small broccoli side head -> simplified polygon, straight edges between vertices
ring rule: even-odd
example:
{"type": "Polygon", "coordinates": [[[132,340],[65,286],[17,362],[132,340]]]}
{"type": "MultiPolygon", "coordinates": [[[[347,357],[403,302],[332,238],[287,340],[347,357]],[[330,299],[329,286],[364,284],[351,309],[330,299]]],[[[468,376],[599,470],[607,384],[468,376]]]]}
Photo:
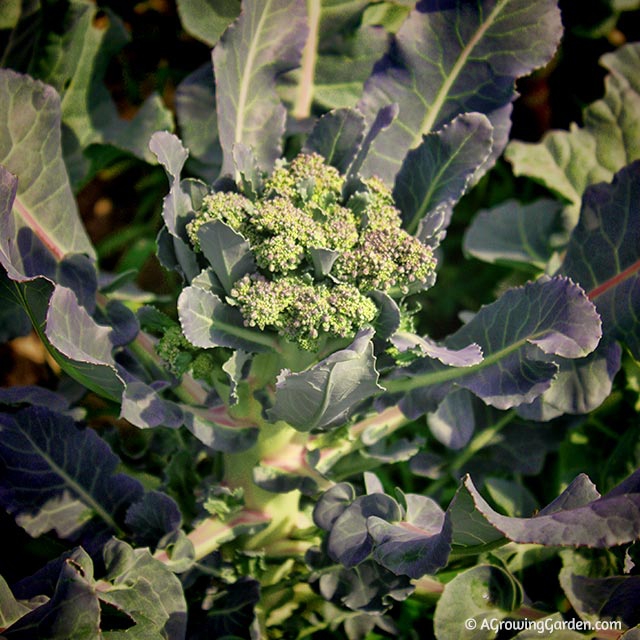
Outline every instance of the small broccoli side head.
{"type": "Polygon", "coordinates": [[[303,349],[315,350],[321,338],[348,338],[375,320],[378,310],[370,294],[374,291],[382,291],[395,298],[425,287],[434,274],[435,260],[431,249],[401,228],[400,212],[395,208],[390,190],[377,178],[363,179],[348,197],[344,197],[345,178],[319,154],[299,154],[290,162],[281,161],[264,183],[260,195],[252,200],[237,192],[216,192],[205,196],[202,207],[187,227],[188,236],[196,250],[200,250],[198,230],[206,222],[220,220],[248,240],[257,266],[256,272],[245,275],[234,284],[226,301],[241,310],[246,326],[274,330],[303,349]]]}

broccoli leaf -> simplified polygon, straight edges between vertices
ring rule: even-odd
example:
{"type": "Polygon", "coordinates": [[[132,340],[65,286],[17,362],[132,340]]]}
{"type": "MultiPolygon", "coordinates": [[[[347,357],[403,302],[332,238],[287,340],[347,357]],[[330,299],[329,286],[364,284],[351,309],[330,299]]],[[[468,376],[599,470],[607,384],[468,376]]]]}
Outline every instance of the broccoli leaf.
{"type": "Polygon", "coordinates": [[[172,235],[187,242],[187,237],[184,228],[189,220],[193,215],[194,206],[187,190],[181,181],[180,176],[189,154],[177,137],[170,133],[162,131],[154,133],[149,142],[149,147],[165,170],[169,181],[170,191],[164,198],[162,214],[166,227],[172,235]]]}
{"type": "Polygon", "coordinates": [[[583,116],[584,128],[573,125],[569,131],[553,131],[546,134],[540,143],[510,142],[505,157],[512,163],[515,175],[526,175],[540,182],[569,202],[571,206],[571,214],[568,223],[570,228],[575,225],[582,196],[588,185],[603,181],[610,181],[617,170],[640,157],[640,139],[638,132],[640,125],[640,85],[637,79],[637,69],[640,62],[640,43],[626,45],[602,57],[601,64],[610,71],[605,82],[605,96],[585,109],[583,116]]]}
{"type": "Polygon", "coordinates": [[[227,27],[240,14],[241,4],[239,0],[178,0],[177,7],[181,23],[187,32],[211,47],[215,45],[227,27]]]}
{"type": "Polygon", "coordinates": [[[396,102],[400,105],[400,112],[396,121],[376,140],[363,168],[365,175],[378,175],[391,185],[406,153],[420,144],[424,135],[437,130],[461,113],[478,112],[487,115],[495,130],[492,160],[504,149],[509,127],[508,118],[516,79],[545,64],[554,53],[562,31],[559,12],[555,2],[551,0],[533,3],[523,0],[491,0],[487,2],[460,0],[445,3],[421,0],[395,35],[390,52],[378,63],[366,84],[359,108],[370,123],[381,106],[396,102]]]}
{"type": "Polygon", "coordinates": [[[207,290],[194,286],[189,286],[182,290],[178,302],[178,312],[184,335],[193,344],[198,347],[207,348],[222,346],[241,349],[251,352],[264,351],[277,346],[275,337],[268,333],[255,330],[245,327],[242,316],[238,310],[222,302],[219,297],[207,290]]]}
{"type": "Polygon", "coordinates": [[[369,556],[374,547],[374,540],[368,529],[368,519],[375,516],[380,518],[384,521],[398,521],[403,516],[400,507],[395,500],[385,494],[375,493],[358,497],[338,516],[332,526],[327,542],[328,552],[331,558],[347,567],[353,567],[359,564],[369,556]]]}
{"type": "Polygon", "coordinates": [[[60,93],[62,100],[63,140],[64,153],[73,186],[79,187],[88,174],[89,164],[84,154],[91,144],[108,144],[127,151],[149,162],[154,161],[146,143],[155,130],[173,128],[172,116],[157,94],[149,96],[131,121],[127,121],[119,117],[116,105],[102,80],[112,57],[129,41],[124,23],[113,12],[82,1],[74,0],[63,5],[40,3],[39,11],[24,18],[16,29],[16,36],[11,42],[6,60],[7,65],[26,72],[51,85],[60,93]],[[25,55],[25,39],[29,43],[31,58],[25,55]],[[26,38],[24,31],[35,27],[37,31],[26,38]],[[61,20],[65,28],[59,27],[61,20]]]}
{"type": "Polygon", "coordinates": [[[469,631],[468,621],[472,621],[482,630],[482,621],[494,621],[502,620],[521,605],[523,595],[521,586],[512,575],[500,567],[486,564],[480,564],[460,573],[446,584],[435,611],[434,622],[435,637],[439,640],[461,640],[474,637],[490,639],[496,637],[497,631],[487,627],[485,631],[469,631]],[[466,624],[460,624],[463,619],[466,624]]]}
{"type": "Polygon", "coordinates": [[[281,373],[277,384],[275,405],[267,413],[272,420],[284,420],[300,431],[309,431],[315,428],[325,429],[344,422],[349,416],[358,403],[368,398],[380,390],[371,340],[373,331],[367,329],[358,335],[350,347],[336,352],[319,363],[300,373],[292,373],[286,370],[281,373]]]}
{"type": "Polygon", "coordinates": [[[407,506],[405,515],[400,522],[391,523],[376,515],[367,518],[367,528],[374,542],[373,559],[397,575],[407,575],[412,578],[419,578],[427,574],[433,574],[447,563],[450,551],[451,528],[444,512],[434,500],[424,496],[409,493],[405,497],[407,506]]]}
{"type": "Polygon", "coordinates": [[[200,226],[197,233],[202,252],[211,265],[218,279],[225,289],[226,293],[230,293],[234,283],[247,273],[256,271],[256,265],[248,241],[224,223],[218,220],[213,220],[200,226]]]}
{"type": "Polygon", "coordinates": [[[60,142],[60,99],[54,89],[40,82],[8,70],[0,70],[0,116],[6,124],[0,133],[0,188],[2,193],[0,215],[0,260],[11,279],[22,280],[42,275],[52,276],[56,263],[69,253],[83,253],[93,258],[95,253],[81,222],[62,156],[60,142]]]}
{"type": "Polygon", "coordinates": [[[278,85],[279,93],[290,107],[293,117],[301,121],[316,113],[338,108],[347,108],[353,106],[360,96],[364,82],[370,73],[374,63],[385,51],[387,40],[385,31],[368,25],[360,25],[362,11],[369,4],[368,0],[312,0],[307,2],[309,31],[303,52],[300,68],[295,69],[284,75],[278,85]]]}
{"type": "Polygon", "coordinates": [[[636,539],[640,532],[640,511],[639,472],[635,473],[605,496],[599,496],[586,476],[580,476],[553,502],[531,518],[515,518],[502,515],[493,510],[480,494],[469,477],[464,478],[463,483],[449,509],[454,529],[453,543],[464,547],[469,545],[469,539],[460,535],[459,531],[471,535],[475,545],[492,543],[503,537],[518,543],[532,543],[553,546],[582,546],[603,548],[625,544],[636,539]],[[464,524],[461,529],[456,524],[464,524]]]}
{"type": "Polygon", "coordinates": [[[316,123],[308,137],[303,148],[303,152],[316,152],[323,156],[328,164],[337,168],[344,175],[353,161],[364,138],[365,124],[363,115],[352,109],[336,109],[322,116],[316,123]]]}
{"type": "Polygon", "coordinates": [[[640,576],[624,576],[594,577],[588,575],[589,565],[575,550],[563,550],[561,554],[564,565],[559,575],[560,584],[571,605],[581,618],[595,624],[600,620],[615,619],[622,620],[627,627],[634,627],[640,624],[640,616],[636,604],[640,588],[640,576]]]}
{"type": "Polygon", "coordinates": [[[421,220],[425,219],[424,224],[429,225],[429,217],[440,214],[443,218],[437,231],[441,234],[448,225],[456,203],[465,192],[476,174],[490,155],[493,143],[493,128],[487,117],[479,113],[467,113],[458,116],[438,131],[426,134],[419,146],[408,153],[396,178],[393,194],[395,202],[402,214],[403,224],[409,232],[415,233],[421,220]]]}
{"type": "Polygon", "coordinates": [[[113,329],[97,324],[84,308],[80,306],[74,292],[67,288],[58,285],[53,289],[46,316],[45,338],[55,350],[50,352],[68,374],[100,395],[119,401],[124,388],[124,382],[117,369],[115,361],[111,352],[113,345],[110,339],[113,329]]]}
{"type": "Polygon", "coordinates": [[[501,409],[507,409],[531,401],[548,389],[559,368],[553,357],[576,358],[587,356],[597,346],[601,333],[599,316],[581,288],[568,279],[559,277],[551,278],[545,277],[524,287],[508,290],[495,302],[482,308],[468,323],[445,340],[446,347],[455,351],[475,342],[482,350],[485,359],[477,365],[461,368],[450,368],[435,359],[421,358],[404,369],[400,369],[383,384],[389,392],[410,391],[400,402],[401,409],[410,417],[434,410],[455,385],[468,389],[488,404],[501,409]]]}
{"type": "Polygon", "coordinates": [[[0,497],[5,508],[14,515],[19,523],[35,536],[46,531],[45,524],[68,537],[81,529],[92,517],[97,516],[113,530],[120,530],[119,520],[130,505],[141,497],[143,492],[140,484],[123,474],[116,474],[115,470],[119,460],[109,449],[107,444],[93,431],[79,429],[70,417],[56,414],[42,407],[29,407],[12,416],[0,414],[0,429],[2,433],[0,453],[4,466],[0,487],[0,497]],[[82,508],[72,509],[70,497],[82,508]]]}
{"type": "MultiPolygon", "coordinates": [[[[217,117],[215,107],[215,86],[212,67],[210,61],[186,77],[176,88],[175,106],[182,139],[189,150],[189,156],[186,167],[211,184],[218,177],[222,162],[222,151],[218,138],[217,117]]],[[[191,3],[183,3],[189,7],[191,3]]]]}
{"type": "Polygon", "coordinates": [[[541,199],[529,204],[522,204],[514,200],[510,200],[494,208],[479,211],[464,236],[464,249],[466,253],[486,262],[493,263],[507,263],[513,265],[530,265],[541,271],[544,270],[553,253],[553,235],[560,232],[560,217],[561,203],[548,199],[541,199]]]}
{"type": "Polygon", "coordinates": [[[547,421],[565,414],[586,414],[600,406],[611,393],[614,379],[621,366],[622,348],[616,343],[607,342],[603,340],[598,346],[595,351],[584,358],[574,360],[558,359],[559,369],[555,379],[547,390],[530,404],[524,404],[518,407],[518,415],[532,420],[547,421]]]}
{"type": "Polygon", "coordinates": [[[611,184],[600,184],[589,187],[585,192],[579,221],[571,236],[560,272],[578,282],[587,292],[602,318],[603,332],[608,340],[621,340],[629,348],[636,359],[640,359],[640,324],[636,310],[640,305],[640,160],[618,171],[611,184]]]}
{"type": "Polygon", "coordinates": [[[111,539],[103,549],[103,558],[106,574],[100,579],[95,578],[93,559],[80,547],[66,553],[30,579],[24,580],[13,589],[19,599],[37,599],[46,601],[22,617],[2,633],[8,638],[22,638],[33,637],[90,639],[102,636],[112,638],[120,637],[120,632],[100,627],[110,624],[102,609],[105,603],[114,607],[122,623],[123,616],[126,623],[121,633],[141,638],[182,638],[186,632],[186,604],[180,582],[165,565],[152,557],[147,549],[134,549],[122,541],[111,539]]]}
{"type": "Polygon", "coordinates": [[[234,144],[241,143],[253,149],[260,167],[268,171],[272,169],[275,161],[281,154],[281,138],[284,132],[286,111],[276,93],[275,80],[278,75],[297,66],[306,39],[305,4],[299,0],[246,0],[240,16],[226,31],[212,53],[216,88],[219,137],[223,151],[222,173],[229,174],[234,170],[232,151],[234,144]]]}

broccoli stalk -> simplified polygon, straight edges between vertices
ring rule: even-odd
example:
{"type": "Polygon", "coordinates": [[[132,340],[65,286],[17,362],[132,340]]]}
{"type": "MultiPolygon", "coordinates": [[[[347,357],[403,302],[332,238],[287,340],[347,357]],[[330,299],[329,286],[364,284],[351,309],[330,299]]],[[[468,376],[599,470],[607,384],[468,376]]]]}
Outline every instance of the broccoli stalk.
{"type": "MultiPolygon", "coordinates": [[[[377,178],[349,181],[318,154],[301,154],[289,162],[280,160],[272,174],[265,179],[258,193],[244,194],[232,190],[208,193],[186,230],[193,248],[204,260],[217,249],[200,245],[210,236],[198,232],[202,225],[219,220],[241,237],[242,250],[251,252],[247,270],[228,283],[224,302],[239,311],[247,330],[276,332],[280,337],[278,348],[254,355],[243,377],[239,360],[224,368],[233,378],[225,398],[231,420],[258,428],[257,442],[245,451],[224,453],[223,486],[242,490],[245,516],[270,524],[250,542],[267,550],[284,542],[305,519],[299,508],[305,480],[325,489],[332,483],[307,462],[310,450],[323,444],[317,437],[283,422],[269,422],[265,409],[274,402],[278,377],[283,369],[302,370],[317,363],[332,352],[349,344],[361,329],[375,325],[379,310],[380,292],[397,299],[432,284],[435,262],[432,249],[402,229],[402,220],[389,189],[377,178]],[[254,482],[256,470],[269,480],[269,473],[278,474],[293,489],[284,494],[272,493],[254,482]]],[[[198,555],[210,551],[220,538],[220,526],[207,521],[192,536],[198,555]]],[[[358,430],[338,448],[329,438],[326,461],[360,448],[358,430]]],[[[175,335],[167,335],[161,345],[164,357],[170,362],[181,362],[173,347],[181,350],[175,335]]],[[[379,415],[386,429],[400,428],[406,419],[394,417],[388,425],[384,414],[379,415]]],[[[190,369],[195,374],[201,353],[191,347],[190,369]]]]}

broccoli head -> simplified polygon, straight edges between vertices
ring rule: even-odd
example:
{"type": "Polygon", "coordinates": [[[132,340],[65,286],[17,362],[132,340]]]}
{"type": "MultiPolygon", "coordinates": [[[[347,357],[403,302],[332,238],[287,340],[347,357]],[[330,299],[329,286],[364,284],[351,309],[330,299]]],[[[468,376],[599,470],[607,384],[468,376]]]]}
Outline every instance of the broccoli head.
{"type": "Polygon", "coordinates": [[[262,194],[252,200],[237,192],[217,192],[205,196],[201,210],[186,228],[194,249],[199,250],[198,228],[210,220],[220,220],[246,239],[254,256],[258,271],[246,275],[236,282],[226,301],[240,309],[247,326],[274,330],[305,349],[315,349],[321,336],[345,338],[352,336],[361,328],[373,322],[377,313],[376,305],[367,294],[375,290],[397,297],[425,287],[434,272],[435,260],[431,249],[403,229],[400,212],[394,205],[391,191],[377,178],[362,180],[357,190],[348,197],[344,197],[345,178],[318,154],[299,154],[290,162],[280,161],[271,175],[265,179],[262,194]],[[318,267],[318,255],[325,257],[322,268],[318,267]]]}

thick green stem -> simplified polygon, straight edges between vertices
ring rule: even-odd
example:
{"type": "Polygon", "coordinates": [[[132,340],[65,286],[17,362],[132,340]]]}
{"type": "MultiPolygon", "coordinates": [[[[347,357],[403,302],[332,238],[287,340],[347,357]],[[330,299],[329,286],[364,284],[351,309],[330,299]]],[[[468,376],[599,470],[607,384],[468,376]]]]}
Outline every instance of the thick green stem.
{"type": "Polygon", "coordinates": [[[243,488],[245,508],[250,511],[261,513],[270,518],[271,522],[267,528],[251,537],[244,548],[259,548],[285,538],[297,527],[300,514],[299,508],[300,492],[296,490],[286,493],[273,493],[260,488],[254,483],[253,472],[255,467],[263,461],[294,445],[300,445],[308,436],[295,430],[286,423],[280,422],[274,424],[264,423],[260,426],[260,432],[257,443],[250,450],[235,454],[227,454],[224,459],[225,466],[223,483],[230,488],[243,488]]]}

